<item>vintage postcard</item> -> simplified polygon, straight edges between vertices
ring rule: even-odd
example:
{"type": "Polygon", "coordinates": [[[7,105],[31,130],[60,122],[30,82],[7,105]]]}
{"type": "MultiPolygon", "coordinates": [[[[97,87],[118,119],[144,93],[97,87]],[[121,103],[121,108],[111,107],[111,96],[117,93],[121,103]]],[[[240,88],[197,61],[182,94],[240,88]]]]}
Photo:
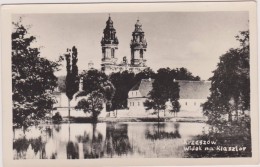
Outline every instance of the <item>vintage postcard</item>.
{"type": "Polygon", "coordinates": [[[258,105],[256,1],[234,2],[120,3],[56,4],[41,4],[3,5],[1,9],[2,56],[3,138],[4,167],[57,166],[134,166],[155,165],[159,166],[170,165],[251,165],[259,163],[259,115],[258,105]]]}

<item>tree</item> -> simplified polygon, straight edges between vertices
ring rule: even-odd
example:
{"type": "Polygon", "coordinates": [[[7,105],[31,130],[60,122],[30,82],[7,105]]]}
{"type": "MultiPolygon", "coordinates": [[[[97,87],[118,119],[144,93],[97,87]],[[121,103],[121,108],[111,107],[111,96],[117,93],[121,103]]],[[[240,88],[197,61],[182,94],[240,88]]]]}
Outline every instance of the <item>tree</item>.
{"type": "Polygon", "coordinates": [[[55,100],[51,94],[51,93],[57,85],[57,79],[53,73],[58,70],[60,64],[58,62],[54,62],[40,56],[40,52],[39,48],[32,48],[31,43],[35,41],[36,38],[33,36],[29,36],[27,30],[21,23],[21,20],[17,23],[13,23],[14,27],[11,38],[12,38],[12,89],[13,111],[13,127],[27,127],[38,123],[45,118],[48,113],[52,110],[52,107],[55,102],[55,100]]]}
{"type": "Polygon", "coordinates": [[[77,97],[83,96],[87,96],[78,102],[77,106],[74,108],[79,109],[83,109],[84,113],[85,112],[91,113],[93,119],[93,123],[97,121],[98,116],[103,108],[103,104],[106,103],[106,106],[109,111],[111,107],[111,101],[114,95],[115,91],[115,89],[113,85],[108,79],[109,78],[105,75],[106,74],[95,69],[90,69],[92,70],[85,71],[80,75],[83,79],[83,91],[78,94],[77,97]]]}
{"type": "Polygon", "coordinates": [[[108,79],[108,78],[105,73],[102,72],[95,69],[90,69],[92,70],[85,71],[84,70],[80,76],[83,78],[83,89],[85,94],[86,95],[92,92],[97,90],[101,90],[102,88],[102,84],[106,82],[108,79]]]}
{"type": "Polygon", "coordinates": [[[92,119],[94,124],[95,122],[96,124],[98,117],[98,116],[103,108],[104,99],[104,95],[100,92],[98,91],[94,91],[89,94],[88,95],[86,100],[85,98],[80,100],[75,108],[78,109],[83,109],[84,112],[91,113],[92,119]]]}
{"type": "Polygon", "coordinates": [[[153,89],[149,92],[149,96],[147,100],[144,103],[145,108],[146,106],[146,110],[155,109],[153,110],[157,111],[158,117],[158,122],[159,120],[159,112],[163,110],[165,110],[167,100],[170,100],[174,109],[173,111],[179,111],[180,106],[178,101],[179,97],[179,87],[178,83],[174,82],[174,78],[171,72],[171,68],[163,68],[158,70],[154,81],[152,85],[153,85],[153,89]]]}
{"type": "Polygon", "coordinates": [[[220,60],[217,66],[217,69],[213,71],[213,76],[210,78],[211,82],[211,89],[210,87],[211,94],[208,98],[207,102],[203,106],[204,113],[209,119],[209,123],[214,125],[228,121],[228,123],[232,123],[232,113],[235,112],[238,119],[238,112],[239,110],[243,112],[246,110],[250,110],[250,81],[249,50],[249,31],[244,31],[239,34],[241,35],[236,37],[241,45],[239,48],[233,49],[233,48],[220,57],[220,60]],[[228,120],[222,118],[226,115],[228,116],[228,120]]]}
{"type": "Polygon", "coordinates": [[[56,112],[54,116],[52,117],[53,123],[57,124],[61,123],[62,119],[62,117],[59,112],[56,112]]]}
{"type": "Polygon", "coordinates": [[[68,115],[70,121],[70,103],[73,98],[73,96],[77,91],[78,93],[79,87],[79,80],[78,73],[77,60],[78,62],[77,55],[77,50],[75,46],[73,46],[72,49],[72,54],[70,54],[70,49],[67,49],[68,54],[67,52],[65,55],[67,64],[66,69],[67,67],[66,85],[66,94],[68,98],[68,115]]]}
{"type": "Polygon", "coordinates": [[[122,109],[127,107],[127,103],[128,93],[130,89],[134,86],[135,82],[135,77],[134,73],[126,71],[121,72],[113,73],[112,72],[109,79],[114,86],[115,88],[115,94],[112,100],[112,110],[122,109]]]}
{"type": "Polygon", "coordinates": [[[155,74],[153,70],[149,68],[147,68],[142,71],[136,74],[136,76],[133,72],[125,71],[121,72],[113,73],[110,75],[109,79],[115,87],[116,91],[115,92],[114,98],[112,100],[112,104],[113,110],[122,109],[127,108],[127,103],[128,93],[133,86],[137,83],[143,79],[154,78],[155,76],[155,74]]]}
{"type": "Polygon", "coordinates": [[[115,88],[113,84],[109,81],[105,81],[107,82],[102,83],[101,88],[102,86],[101,92],[103,93],[105,102],[106,104],[106,111],[112,111],[113,107],[112,109],[112,100],[115,94],[115,88]]]}
{"type": "Polygon", "coordinates": [[[148,68],[144,69],[144,70],[140,72],[135,75],[135,83],[133,84],[135,84],[142,80],[142,79],[146,79],[153,78],[151,79],[155,78],[155,74],[156,75],[154,71],[150,68],[148,68]]]}
{"type": "Polygon", "coordinates": [[[173,76],[176,80],[185,80],[196,81],[200,81],[200,77],[198,76],[193,76],[193,74],[187,70],[188,69],[181,67],[183,68],[180,68],[172,69],[171,72],[173,76]]]}

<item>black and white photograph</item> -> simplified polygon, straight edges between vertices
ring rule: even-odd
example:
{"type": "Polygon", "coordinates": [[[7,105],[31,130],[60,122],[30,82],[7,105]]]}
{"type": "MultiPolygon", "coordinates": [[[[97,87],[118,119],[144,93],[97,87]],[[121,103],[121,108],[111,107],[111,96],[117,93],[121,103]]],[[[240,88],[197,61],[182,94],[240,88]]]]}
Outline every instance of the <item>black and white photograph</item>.
{"type": "MultiPolygon", "coordinates": [[[[140,10],[138,6],[146,8],[146,4],[137,4],[137,10],[132,3],[127,10],[114,10],[117,4],[107,4],[108,10],[104,10],[106,3],[99,9],[100,4],[84,4],[88,7],[94,5],[97,11],[71,12],[70,6],[61,8],[61,12],[44,12],[39,4],[39,11],[29,12],[21,7],[10,15],[9,32],[8,40],[11,44],[5,59],[10,59],[8,65],[10,69],[10,91],[11,109],[3,110],[11,116],[2,118],[11,120],[8,129],[12,161],[17,162],[21,160],[28,162],[32,160],[53,161],[77,159],[86,161],[119,159],[129,161],[124,165],[131,165],[132,159],[173,159],[191,160],[222,158],[227,159],[239,158],[244,159],[256,158],[253,149],[258,147],[253,142],[258,136],[258,131],[253,131],[252,120],[258,118],[258,109],[252,92],[256,92],[254,74],[257,75],[256,66],[252,67],[252,59],[256,61],[255,46],[255,29],[250,25],[255,21],[250,10],[177,10],[152,6],[154,10],[140,10]]],[[[59,11],[59,4],[55,9],[59,11]]]]}

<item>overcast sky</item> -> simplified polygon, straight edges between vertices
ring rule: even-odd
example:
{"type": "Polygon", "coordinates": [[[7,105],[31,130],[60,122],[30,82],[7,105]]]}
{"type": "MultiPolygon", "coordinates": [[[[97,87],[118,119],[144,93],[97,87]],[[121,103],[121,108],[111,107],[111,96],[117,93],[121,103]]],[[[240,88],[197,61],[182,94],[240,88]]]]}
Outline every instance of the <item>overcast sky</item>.
{"type": "MultiPolygon", "coordinates": [[[[116,30],[119,43],[117,54],[118,63],[122,62],[122,57],[125,56],[130,60],[130,42],[136,21],[138,16],[143,26],[143,30],[148,44],[145,56],[147,60],[147,65],[156,71],[158,68],[165,67],[176,68],[185,67],[195,75],[199,75],[203,79],[207,79],[212,76],[212,72],[216,67],[220,56],[226,52],[230,48],[239,46],[239,43],[235,40],[235,36],[241,31],[248,30],[248,12],[159,12],[157,13],[111,13],[111,17],[114,23],[114,27],[116,30]]],[[[95,67],[99,69],[102,56],[100,43],[108,17],[108,13],[98,13],[96,14],[46,14],[14,15],[13,20],[17,21],[20,16],[22,16],[24,25],[31,25],[30,35],[36,36],[37,40],[34,46],[42,46],[40,55],[52,60],[56,60],[60,55],[64,54],[67,48],[72,48],[72,46],[76,46],[78,50],[78,66],[80,70],[88,69],[88,62],[92,60],[95,67]]],[[[56,75],[66,75],[65,61],[62,70],[56,75]]]]}

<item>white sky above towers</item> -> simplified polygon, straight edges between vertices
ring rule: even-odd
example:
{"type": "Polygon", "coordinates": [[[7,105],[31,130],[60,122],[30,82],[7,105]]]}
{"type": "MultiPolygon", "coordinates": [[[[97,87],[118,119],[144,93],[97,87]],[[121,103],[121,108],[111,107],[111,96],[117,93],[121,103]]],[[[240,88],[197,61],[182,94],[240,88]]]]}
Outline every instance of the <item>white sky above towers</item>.
{"type": "MultiPolygon", "coordinates": [[[[147,65],[156,71],[158,68],[165,67],[175,68],[184,67],[191,71],[194,75],[198,75],[205,80],[212,76],[212,72],[216,67],[220,56],[226,52],[230,48],[239,46],[238,41],[234,40],[239,31],[248,30],[248,12],[161,12],[159,13],[110,13],[112,20],[113,20],[119,42],[117,53],[118,63],[120,63],[125,55],[130,61],[130,42],[136,21],[139,17],[148,44],[146,53],[147,65]]],[[[34,46],[42,46],[41,51],[41,55],[49,59],[54,60],[64,53],[68,47],[76,46],[78,50],[78,66],[80,70],[88,69],[88,62],[92,60],[95,68],[100,68],[102,55],[100,43],[108,17],[108,13],[98,13],[94,14],[38,14],[14,15],[13,21],[17,21],[20,16],[22,16],[24,25],[32,25],[29,31],[31,35],[36,36],[37,40],[34,46]]],[[[65,61],[64,65],[57,75],[66,75],[65,61]]]]}

